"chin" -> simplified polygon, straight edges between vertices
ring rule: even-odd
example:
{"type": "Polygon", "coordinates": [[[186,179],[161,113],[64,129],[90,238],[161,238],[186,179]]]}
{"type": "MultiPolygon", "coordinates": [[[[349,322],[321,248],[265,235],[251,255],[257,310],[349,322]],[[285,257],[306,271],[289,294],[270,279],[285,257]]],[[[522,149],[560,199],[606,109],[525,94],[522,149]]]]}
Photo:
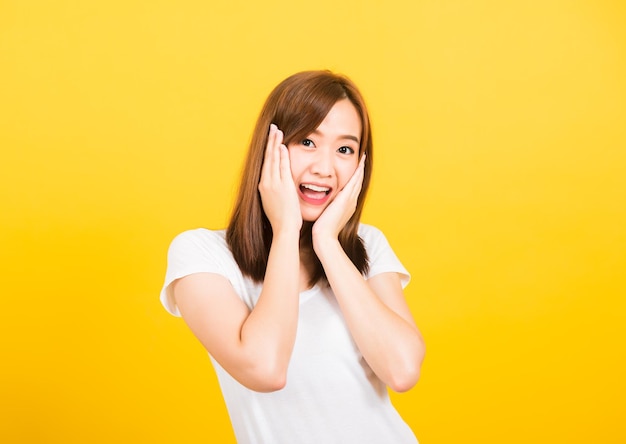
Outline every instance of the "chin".
{"type": "Polygon", "coordinates": [[[303,213],[302,217],[302,221],[312,223],[316,222],[319,217],[319,215],[313,217],[309,215],[304,215],[303,213]]]}
{"type": "Polygon", "coordinates": [[[319,218],[323,211],[324,210],[312,211],[309,209],[308,211],[306,210],[301,211],[302,221],[307,222],[314,223],[319,218]]]}

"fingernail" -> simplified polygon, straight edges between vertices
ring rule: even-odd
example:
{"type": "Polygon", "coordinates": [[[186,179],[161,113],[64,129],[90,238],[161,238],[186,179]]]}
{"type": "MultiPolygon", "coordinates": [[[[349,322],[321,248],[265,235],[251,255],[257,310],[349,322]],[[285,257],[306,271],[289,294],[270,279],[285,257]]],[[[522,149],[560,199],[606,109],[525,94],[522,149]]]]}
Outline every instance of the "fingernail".
{"type": "Polygon", "coordinates": [[[273,123],[270,124],[270,129],[275,130],[277,129],[277,126],[273,123]]]}

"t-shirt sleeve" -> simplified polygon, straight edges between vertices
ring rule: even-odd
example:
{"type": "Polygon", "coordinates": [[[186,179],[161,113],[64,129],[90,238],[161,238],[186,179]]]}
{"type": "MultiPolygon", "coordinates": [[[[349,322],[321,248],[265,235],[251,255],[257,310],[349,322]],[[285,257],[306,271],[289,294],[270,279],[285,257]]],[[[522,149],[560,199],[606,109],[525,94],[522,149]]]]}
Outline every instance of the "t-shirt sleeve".
{"type": "Polygon", "coordinates": [[[204,229],[197,229],[183,232],[174,238],[169,247],[167,257],[167,267],[165,279],[160,295],[161,303],[168,312],[175,316],[181,316],[171,293],[170,284],[174,281],[191,274],[203,272],[210,272],[227,276],[224,267],[223,248],[217,233],[204,229]]]}
{"type": "Polygon", "coordinates": [[[366,277],[369,279],[375,275],[387,272],[397,272],[400,276],[401,282],[403,289],[407,286],[410,280],[410,274],[400,261],[391,247],[384,234],[378,228],[368,225],[362,224],[359,233],[365,244],[369,259],[369,271],[366,277]]]}

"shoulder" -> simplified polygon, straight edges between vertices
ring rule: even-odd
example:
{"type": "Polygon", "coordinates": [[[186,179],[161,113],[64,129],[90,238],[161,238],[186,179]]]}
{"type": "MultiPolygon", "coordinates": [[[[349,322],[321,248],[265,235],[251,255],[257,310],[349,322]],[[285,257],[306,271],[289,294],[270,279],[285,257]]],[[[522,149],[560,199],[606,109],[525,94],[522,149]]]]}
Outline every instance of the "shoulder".
{"type": "Polygon", "coordinates": [[[405,287],[408,283],[410,279],[410,275],[399,259],[382,231],[374,226],[362,223],[359,227],[358,233],[362,240],[367,251],[370,269],[367,277],[372,277],[377,274],[387,272],[395,272],[400,274],[402,286],[405,287]]]}
{"type": "Polygon", "coordinates": [[[173,239],[168,249],[166,277],[161,294],[161,299],[166,308],[173,314],[178,315],[178,311],[167,289],[172,282],[176,280],[192,274],[206,272],[218,274],[231,278],[238,276],[238,268],[232,256],[225,240],[225,230],[211,230],[200,228],[182,232],[173,239]]]}
{"type": "Polygon", "coordinates": [[[380,229],[372,225],[361,223],[358,229],[358,234],[365,244],[366,248],[371,245],[383,241],[387,242],[385,236],[380,229]]]}
{"type": "Polygon", "coordinates": [[[191,271],[212,271],[235,266],[233,258],[225,238],[225,230],[210,230],[203,228],[199,228],[182,232],[173,239],[168,250],[168,270],[178,270],[177,275],[181,274],[182,270],[191,271]]]}
{"type": "Polygon", "coordinates": [[[198,228],[194,229],[188,230],[177,235],[172,241],[171,245],[182,246],[180,247],[202,246],[225,243],[225,230],[211,230],[204,228],[198,228]]]}
{"type": "Polygon", "coordinates": [[[366,224],[360,224],[358,232],[359,236],[362,240],[370,260],[370,264],[382,255],[388,254],[390,251],[392,254],[392,249],[384,233],[378,228],[374,226],[366,224]]]}
{"type": "Polygon", "coordinates": [[[225,238],[225,230],[211,230],[203,228],[198,228],[185,231],[177,235],[170,244],[168,254],[185,254],[185,255],[197,253],[199,254],[212,252],[214,253],[221,251],[225,252],[229,251],[225,238]]]}

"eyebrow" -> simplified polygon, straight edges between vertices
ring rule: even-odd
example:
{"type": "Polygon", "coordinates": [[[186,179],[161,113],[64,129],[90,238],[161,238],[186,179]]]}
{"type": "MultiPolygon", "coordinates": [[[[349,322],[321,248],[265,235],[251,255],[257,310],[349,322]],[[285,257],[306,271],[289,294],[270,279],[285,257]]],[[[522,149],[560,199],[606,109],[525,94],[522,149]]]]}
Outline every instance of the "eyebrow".
{"type": "MultiPolygon", "coordinates": [[[[358,144],[360,144],[360,142],[359,138],[355,136],[350,134],[345,134],[347,135],[340,135],[338,138],[338,139],[343,140],[348,139],[346,140],[351,140],[357,143],[358,144]]],[[[317,135],[321,135],[321,134],[317,129],[313,131],[312,134],[317,135]]]]}

